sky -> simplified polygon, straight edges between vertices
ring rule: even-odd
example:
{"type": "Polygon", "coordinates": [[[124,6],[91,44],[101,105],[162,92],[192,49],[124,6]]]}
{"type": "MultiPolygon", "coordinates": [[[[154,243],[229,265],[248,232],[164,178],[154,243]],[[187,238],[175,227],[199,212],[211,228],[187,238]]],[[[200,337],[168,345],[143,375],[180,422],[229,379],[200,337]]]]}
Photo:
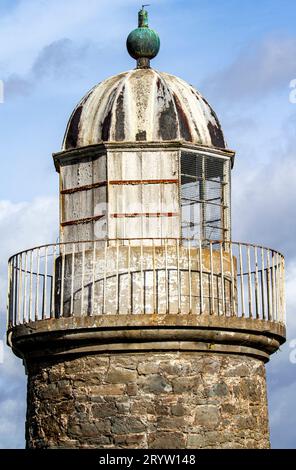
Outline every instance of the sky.
{"type": "MultiPolygon", "coordinates": [[[[194,0],[151,0],[149,10],[150,24],[160,35],[161,51],[153,63],[154,68],[179,76],[194,85],[209,101],[219,116],[229,148],[236,151],[235,165],[232,174],[232,240],[264,244],[284,253],[286,260],[287,342],[267,365],[267,376],[272,448],[296,448],[296,411],[295,404],[296,382],[296,216],[296,164],[296,99],[290,84],[296,77],[296,37],[295,26],[296,4],[294,0],[194,0]]],[[[68,119],[74,107],[92,86],[109,76],[134,68],[134,62],[128,55],[125,46],[126,36],[136,26],[139,1],[129,0],[0,0],[0,78],[4,85],[3,101],[0,105],[0,156],[1,160],[0,193],[0,288],[1,294],[0,315],[0,337],[4,340],[6,324],[6,277],[8,257],[22,249],[56,241],[58,234],[58,177],[50,154],[59,151],[68,119]]],[[[0,448],[24,448],[26,380],[22,363],[5,346],[4,359],[0,365],[0,448]]]]}

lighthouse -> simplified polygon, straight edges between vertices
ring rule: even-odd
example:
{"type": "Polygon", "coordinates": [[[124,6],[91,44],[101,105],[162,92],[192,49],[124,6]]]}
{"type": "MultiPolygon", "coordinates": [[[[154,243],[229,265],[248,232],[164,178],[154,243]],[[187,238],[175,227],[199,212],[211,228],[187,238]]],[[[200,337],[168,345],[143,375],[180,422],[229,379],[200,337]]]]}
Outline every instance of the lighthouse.
{"type": "Polygon", "coordinates": [[[128,35],[127,44],[129,55],[136,60],[134,69],[106,79],[90,90],[74,109],[67,126],[61,150],[52,156],[59,178],[60,210],[60,243],[27,249],[9,259],[8,312],[8,343],[16,355],[22,358],[28,379],[26,436],[27,448],[143,448],[147,449],[234,448],[268,448],[270,444],[266,388],[265,364],[285,340],[284,257],[274,249],[232,240],[231,231],[231,173],[236,155],[227,145],[217,115],[203,96],[192,86],[180,78],[153,69],[151,62],[160,50],[160,37],[148,25],[148,14],[144,7],[139,12],[138,27],[128,35]]]}

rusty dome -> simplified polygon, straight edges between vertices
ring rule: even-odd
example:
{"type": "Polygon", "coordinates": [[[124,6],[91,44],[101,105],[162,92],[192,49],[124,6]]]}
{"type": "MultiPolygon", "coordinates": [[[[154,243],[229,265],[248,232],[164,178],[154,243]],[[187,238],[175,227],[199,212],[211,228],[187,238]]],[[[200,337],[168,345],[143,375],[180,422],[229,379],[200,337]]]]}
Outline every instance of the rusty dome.
{"type": "Polygon", "coordinates": [[[67,126],[62,149],[66,150],[78,148],[107,141],[112,142],[137,142],[184,141],[213,147],[226,148],[225,142],[219,121],[214,111],[200,93],[185,81],[175,76],[148,68],[144,69],[138,68],[109,78],[98,84],[82,99],[73,112],[67,126]]]}

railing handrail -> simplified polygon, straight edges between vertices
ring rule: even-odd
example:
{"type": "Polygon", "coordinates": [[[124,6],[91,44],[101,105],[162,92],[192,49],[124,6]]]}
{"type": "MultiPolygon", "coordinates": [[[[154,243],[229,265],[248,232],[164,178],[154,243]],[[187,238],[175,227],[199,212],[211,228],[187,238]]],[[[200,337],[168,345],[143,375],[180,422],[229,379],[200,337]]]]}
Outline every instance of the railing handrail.
{"type": "Polygon", "coordinates": [[[8,263],[15,257],[31,251],[46,248],[57,246],[69,246],[75,244],[89,244],[101,242],[131,241],[147,241],[151,240],[160,241],[173,241],[180,240],[178,241],[196,242],[209,243],[215,245],[228,244],[246,246],[261,249],[275,253],[279,255],[284,259],[282,252],[264,245],[238,241],[230,240],[221,240],[201,239],[194,237],[189,238],[183,237],[154,237],[114,238],[110,238],[106,237],[104,238],[100,238],[89,240],[80,240],[68,242],[60,242],[34,246],[16,253],[12,255],[8,258],[8,263]]]}
{"type": "Polygon", "coordinates": [[[284,256],[273,249],[251,243],[219,240],[201,240],[197,238],[157,237],[135,238],[104,238],[89,240],[53,243],[24,250],[9,258],[8,289],[8,316],[10,325],[22,324],[30,321],[67,316],[113,314],[116,303],[115,313],[176,313],[194,313],[202,315],[223,315],[285,323],[284,256]]]}

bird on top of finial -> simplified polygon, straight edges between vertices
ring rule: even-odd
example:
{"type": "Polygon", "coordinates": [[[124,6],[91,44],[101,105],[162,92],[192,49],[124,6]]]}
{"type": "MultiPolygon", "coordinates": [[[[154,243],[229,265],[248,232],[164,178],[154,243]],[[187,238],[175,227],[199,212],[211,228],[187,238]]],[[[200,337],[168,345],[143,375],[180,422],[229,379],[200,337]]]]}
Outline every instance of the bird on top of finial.
{"type": "Polygon", "coordinates": [[[127,48],[129,53],[133,58],[137,60],[137,68],[150,68],[150,60],[154,58],[158,54],[160,47],[160,40],[157,32],[150,28],[148,24],[148,12],[144,8],[150,5],[142,5],[142,9],[138,12],[138,27],[130,33],[127,39],[127,48]]]}

